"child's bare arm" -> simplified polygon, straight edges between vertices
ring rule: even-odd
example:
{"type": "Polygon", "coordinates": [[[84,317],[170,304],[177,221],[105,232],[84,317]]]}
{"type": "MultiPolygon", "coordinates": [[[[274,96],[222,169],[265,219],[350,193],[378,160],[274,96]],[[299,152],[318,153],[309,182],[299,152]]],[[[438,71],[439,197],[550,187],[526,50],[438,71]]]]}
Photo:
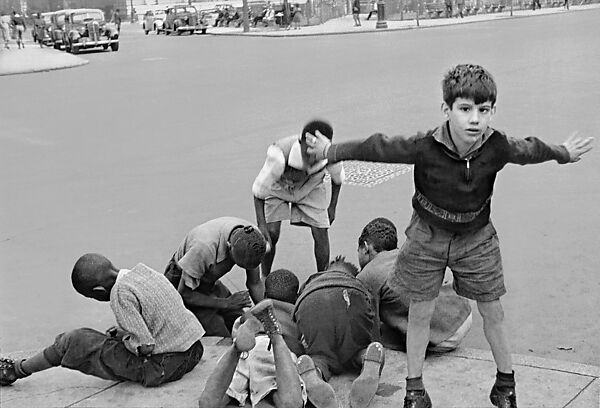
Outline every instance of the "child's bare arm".
{"type": "Polygon", "coordinates": [[[569,138],[561,145],[565,147],[569,154],[570,159],[569,162],[576,162],[580,160],[582,155],[586,153],[592,149],[593,137],[581,138],[583,137],[578,136],[578,132],[573,132],[569,137],[569,138]]]}

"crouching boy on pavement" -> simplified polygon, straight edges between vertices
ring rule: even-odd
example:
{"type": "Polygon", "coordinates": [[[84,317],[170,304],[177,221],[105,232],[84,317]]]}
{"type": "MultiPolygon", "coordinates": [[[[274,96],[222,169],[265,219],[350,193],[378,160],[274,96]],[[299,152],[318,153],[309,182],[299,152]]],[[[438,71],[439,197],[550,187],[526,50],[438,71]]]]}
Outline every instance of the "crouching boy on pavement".
{"type": "MultiPolygon", "coordinates": [[[[383,344],[387,347],[399,349],[405,351],[410,300],[406,293],[392,291],[386,280],[392,275],[399,251],[397,247],[398,240],[396,228],[392,222],[385,218],[376,218],[368,223],[363,229],[358,240],[358,251],[359,265],[363,268],[356,277],[363,282],[375,297],[375,302],[382,325],[382,338],[390,340],[390,345],[383,340],[383,344]]],[[[456,294],[451,283],[443,284],[437,298],[431,321],[429,343],[427,349],[430,352],[440,353],[454,350],[468,333],[472,324],[472,316],[471,307],[468,300],[456,294]]]]}
{"type": "Polygon", "coordinates": [[[108,380],[137,382],[148,388],[180,379],[197,365],[203,354],[203,347],[200,340],[204,333],[204,329],[191,312],[186,309],[178,293],[163,275],[140,263],[130,270],[117,268],[104,256],[97,254],[85,254],[77,261],[72,272],[72,283],[76,291],[84,296],[104,302],[109,302],[118,324],[104,333],[88,328],[78,329],[58,335],[53,344],[32,357],[15,361],[5,358],[0,358],[0,384],[7,385],[36,372],[60,366],[108,380]]]}
{"type": "Polygon", "coordinates": [[[327,382],[333,374],[360,371],[360,375],[353,382],[349,397],[350,408],[365,408],[369,405],[377,390],[384,361],[384,349],[380,342],[374,341],[379,330],[379,325],[371,295],[363,283],[355,278],[359,268],[338,256],[325,271],[311,275],[301,289],[295,307],[293,316],[301,334],[306,355],[300,357],[297,364],[300,373],[306,385],[309,400],[316,408],[337,408],[338,402],[332,388],[327,382]]]}

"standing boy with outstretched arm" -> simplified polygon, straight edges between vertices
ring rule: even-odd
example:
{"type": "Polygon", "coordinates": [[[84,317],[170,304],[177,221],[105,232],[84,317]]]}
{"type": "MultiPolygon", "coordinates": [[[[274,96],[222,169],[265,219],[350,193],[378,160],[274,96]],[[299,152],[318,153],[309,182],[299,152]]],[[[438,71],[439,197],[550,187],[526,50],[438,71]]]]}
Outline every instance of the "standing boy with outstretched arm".
{"type": "Polygon", "coordinates": [[[329,164],[345,160],[356,160],[414,164],[415,192],[412,201],[414,212],[406,233],[407,238],[399,253],[394,270],[388,282],[392,289],[409,294],[410,300],[407,340],[407,380],[405,408],[432,407],[422,379],[422,368],[429,336],[430,321],[446,267],[453,271],[456,291],[459,295],[475,300],[483,320],[483,328],[497,366],[496,380],[490,395],[491,402],[498,407],[516,407],[515,381],[504,323],[504,314],[500,300],[505,291],[501,258],[497,234],[490,219],[490,204],[496,174],[508,163],[531,164],[554,160],[561,164],[579,161],[582,155],[591,149],[592,138],[569,137],[562,145],[551,145],[533,137],[518,140],[488,126],[494,113],[497,93],[496,84],[489,72],[477,65],[463,64],[453,68],[444,76],[442,112],[446,121],[436,129],[410,137],[387,137],[378,133],[365,140],[333,145],[321,135],[308,139],[308,153],[316,159],[328,159],[329,164]]]}

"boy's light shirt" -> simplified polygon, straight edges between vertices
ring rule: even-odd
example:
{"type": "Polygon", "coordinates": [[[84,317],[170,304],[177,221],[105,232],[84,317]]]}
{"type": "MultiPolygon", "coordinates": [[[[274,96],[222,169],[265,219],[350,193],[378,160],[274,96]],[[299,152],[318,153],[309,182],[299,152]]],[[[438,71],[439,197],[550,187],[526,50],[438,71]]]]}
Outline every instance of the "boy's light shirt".
{"type": "MultiPolygon", "coordinates": [[[[271,185],[282,177],[285,169],[285,157],[282,150],[277,145],[273,144],[268,147],[266,160],[263,167],[254,182],[252,189],[254,196],[260,199],[265,199],[269,194],[271,185]]],[[[325,167],[329,173],[332,181],[336,184],[341,185],[345,178],[344,168],[341,162],[329,166],[326,158],[310,166],[306,165],[302,157],[300,143],[300,141],[296,141],[292,146],[288,160],[288,165],[296,169],[306,171],[309,176],[320,171],[325,167]]]]}

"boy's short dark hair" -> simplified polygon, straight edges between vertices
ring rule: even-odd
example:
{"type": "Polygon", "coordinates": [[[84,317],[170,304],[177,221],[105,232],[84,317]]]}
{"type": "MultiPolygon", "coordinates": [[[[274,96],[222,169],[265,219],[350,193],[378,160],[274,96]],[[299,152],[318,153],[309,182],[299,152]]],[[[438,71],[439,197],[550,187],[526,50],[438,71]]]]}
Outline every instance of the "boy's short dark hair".
{"type": "Polygon", "coordinates": [[[231,253],[237,265],[245,269],[254,269],[259,266],[266,252],[266,240],[260,231],[256,228],[252,226],[241,226],[233,230],[229,239],[231,253]]]}
{"type": "Polygon", "coordinates": [[[351,274],[355,277],[359,272],[359,268],[351,262],[346,261],[345,257],[341,255],[337,255],[334,259],[328,266],[327,270],[342,270],[351,274]]]}
{"type": "Polygon", "coordinates": [[[72,271],[71,278],[73,286],[77,292],[83,295],[89,295],[94,287],[99,286],[99,281],[100,275],[105,272],[115,269],[110,260],[100,254],[93,253],[89,253],[80,257],[76,262],[72,271]]]}
{"type": "Polygon", "coordinates": [[[449,70],[442,81],[443,99],[450,109],[457,98],[463,98],[472,99],[476,105],[490,101],[494,106],[497,96],[497,89],[496,84],[491,74],[481,66],[472,64],[460,64],[449,70]]]}
{"type": "Polygon", "coordinates": [[[301,140],[304,141],[307,133],[314,135],[317,130],[331,141],[333,137],[333,130],[332,126],[328,122],[321,120],[312,120],[305,125],[302,131],[301,136],[301,140]]]}
{"type": "Polygon", "coordinates": [[[299,279],[292,271],[285,269],[277,269],[277,270],[270,272],[266,278],[264,283],[265,287],[265,298],[275,299],[280,301],[295,304],[298,295],[299,285],[299,279]]]}
{"type": "Polygon", "coordinates": [[[393,250],[397,248],[398,244],[397,231],[395,225],[387,218],[380,217],[371,221],[364,227],[358,240],[358,246],[365,242],[370,243],[377,252],[393,250]]]}

